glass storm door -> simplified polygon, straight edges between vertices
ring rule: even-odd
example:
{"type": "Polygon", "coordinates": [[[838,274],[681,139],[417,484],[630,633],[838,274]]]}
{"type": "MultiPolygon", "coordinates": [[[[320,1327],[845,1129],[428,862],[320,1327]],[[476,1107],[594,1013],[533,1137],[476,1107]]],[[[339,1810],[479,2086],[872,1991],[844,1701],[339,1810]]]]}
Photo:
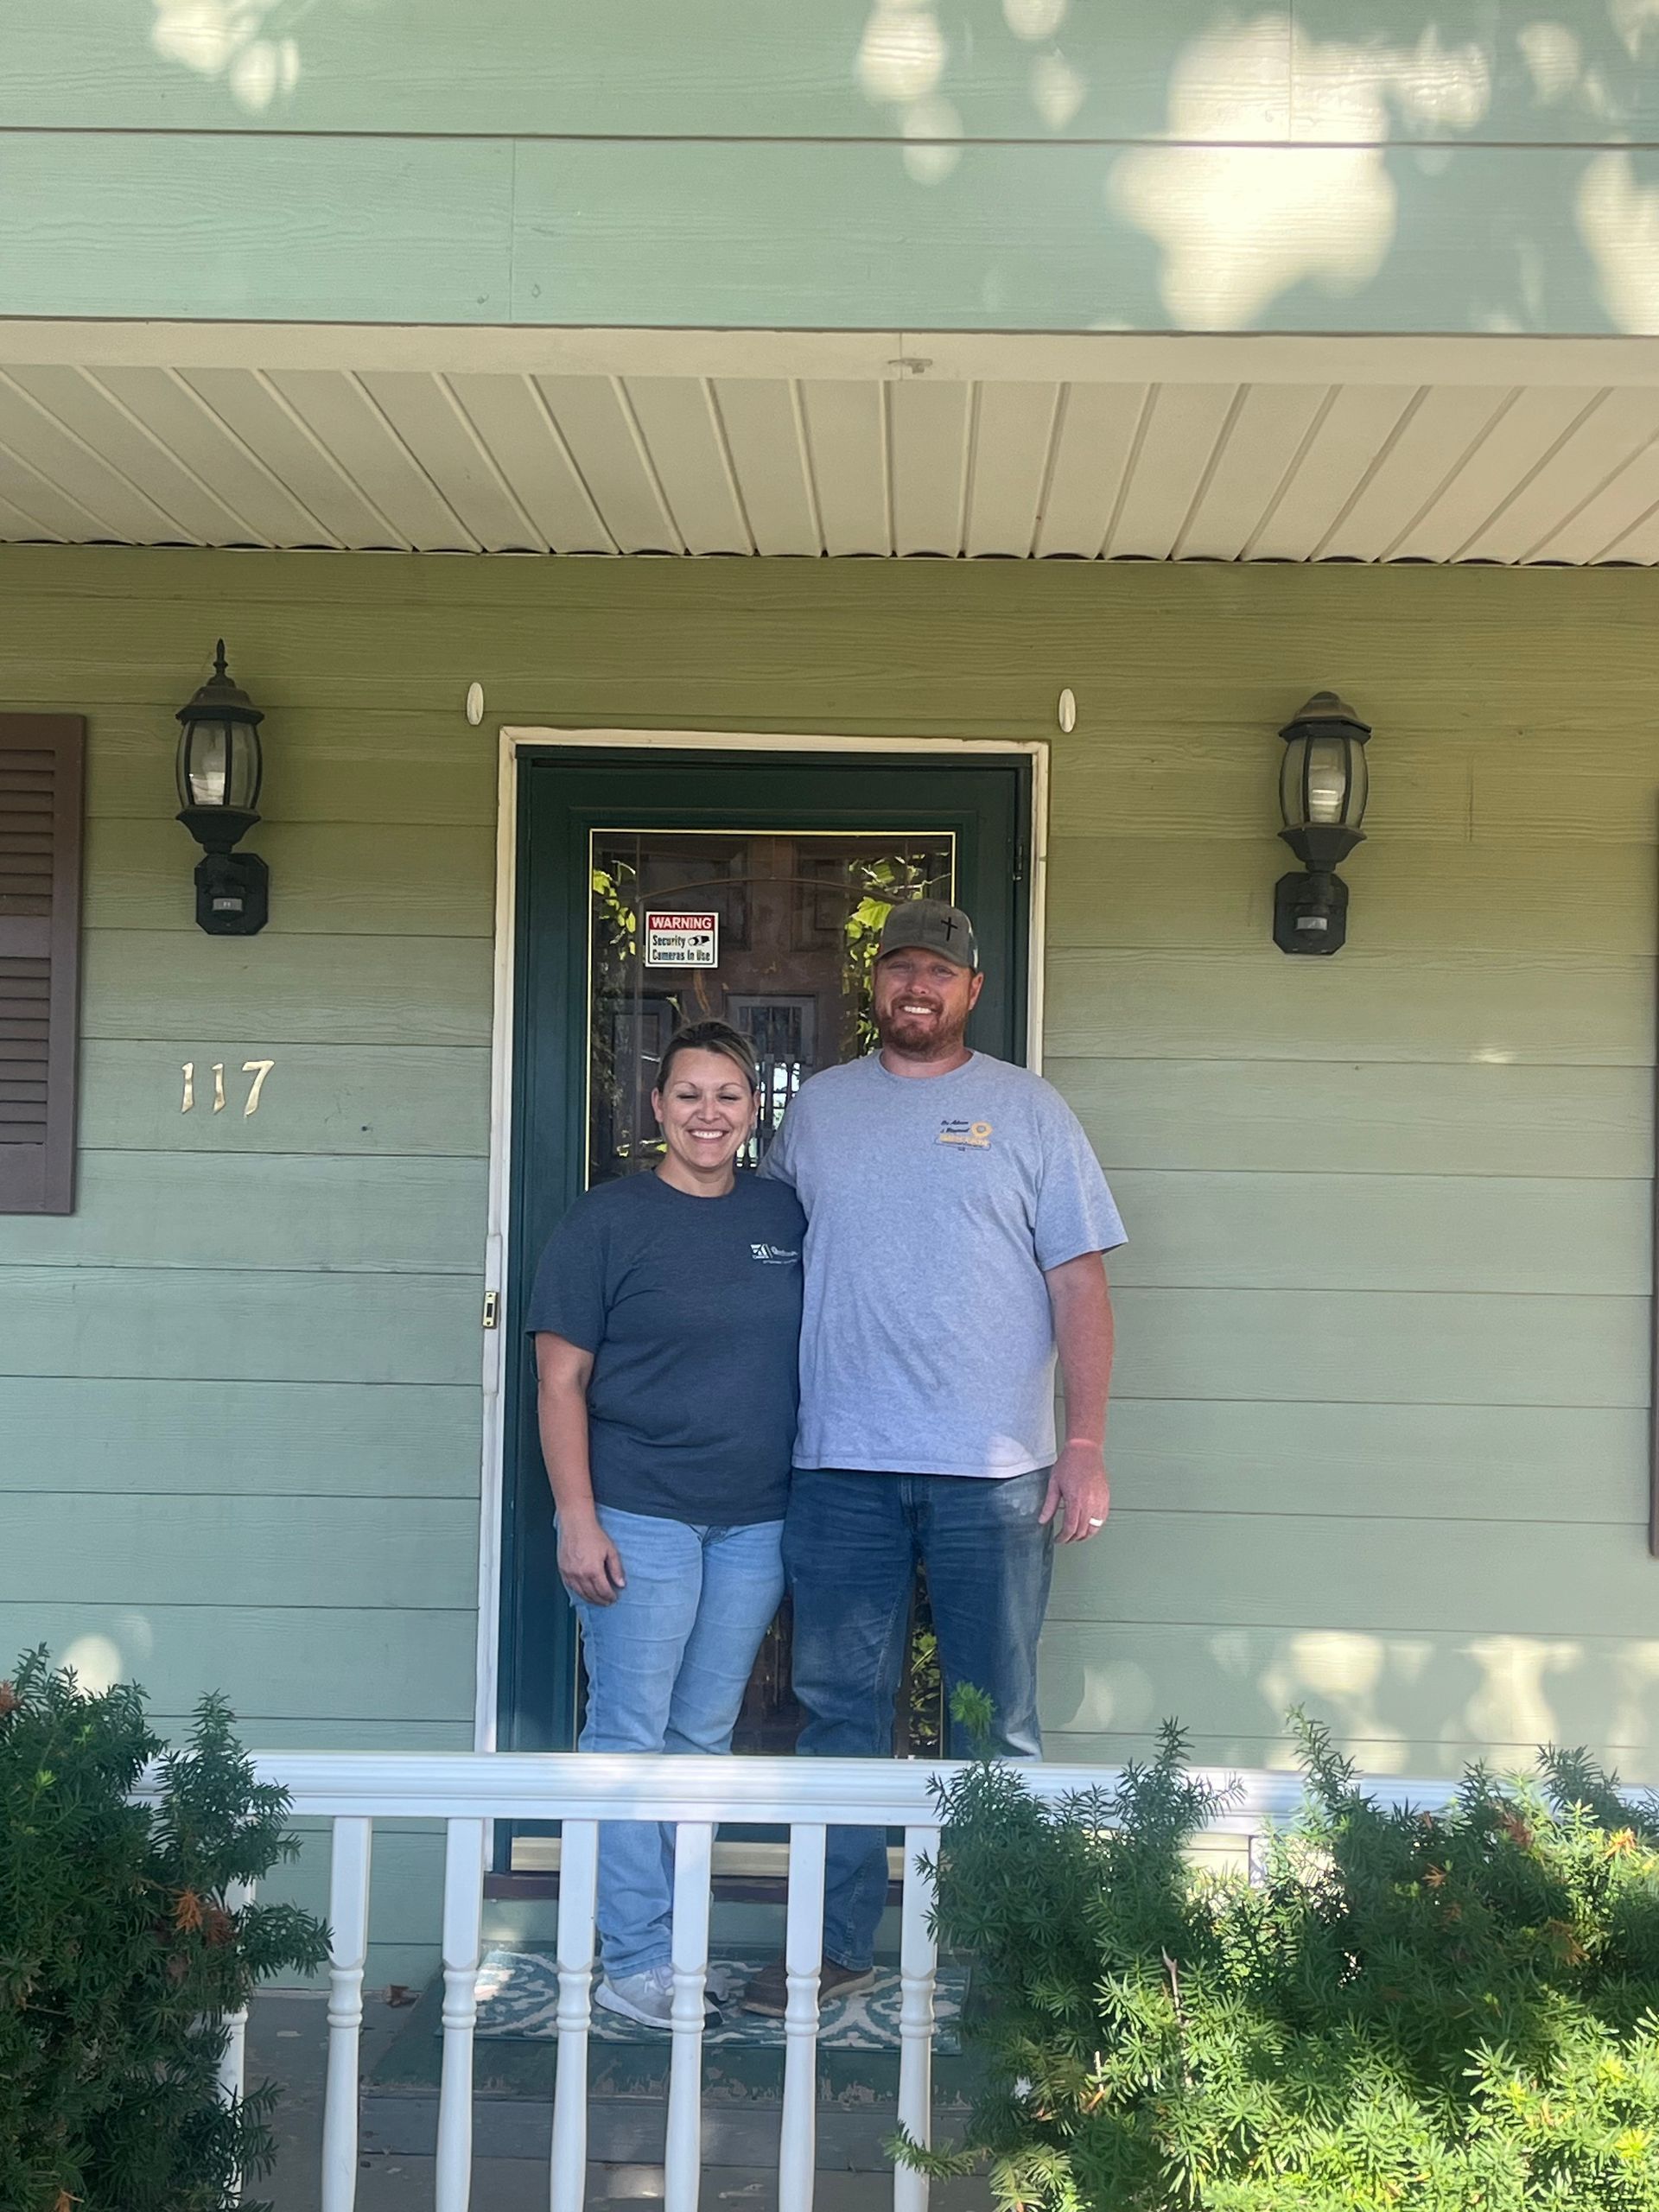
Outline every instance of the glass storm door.
{"type": "MultiPolygon", "coordinates": [[[[523,764],[512,1284],[510,1288],[508,1481],[505,1513],[501,1740],[505,1748],[568,1749],[580,1722],[581,1677],[574,1620],[559,1581],[550,1497],[535,1428],[533,1365],[519,1319],[539,1252],[559,1215],[584,1188],[656,1168],[663,1150],[650,1103],[662,1050],[676,1027],[714,1016],[753,1039],[762,1077],[762,1110],[747,1164],[759,1164],[797,1090],[814,1071],[873,1049],[868,977],[881,922],[894,900],[922,895],[954,899],[974,913],[988,978],[969,1040],[1004,1058],[1023,1057],[1027,771],[1023,761],[933,766],[888,757],[583,754],[563,748],[523,764]]],[[[790,1686],[787,1605],[762,1648],[738,1729],[740,1751],[787,1751],[800,1723],[790,1686]]]]}

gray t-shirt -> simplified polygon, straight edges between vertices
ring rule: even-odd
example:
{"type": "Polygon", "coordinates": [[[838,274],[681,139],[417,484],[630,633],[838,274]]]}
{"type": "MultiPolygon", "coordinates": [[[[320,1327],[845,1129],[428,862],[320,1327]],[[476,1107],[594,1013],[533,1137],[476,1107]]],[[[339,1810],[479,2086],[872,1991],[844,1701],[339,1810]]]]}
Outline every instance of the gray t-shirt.
{"type": "Polygon", "coordinates": [[[794,1187],[808,1217],[797,1466],[1005,1478],[1047,1465],[1055,1459],[1053,1321],[1043,1272],[1084,1253],[1116,1248],[1126,1236],[1106,1181],[1076,1116],[1052,1086],[1027,1071],[980,1052],[940,1077],[896,1077],[874,1055],[815,1075],[791,1103],[762,1172],[794,1187]]]}

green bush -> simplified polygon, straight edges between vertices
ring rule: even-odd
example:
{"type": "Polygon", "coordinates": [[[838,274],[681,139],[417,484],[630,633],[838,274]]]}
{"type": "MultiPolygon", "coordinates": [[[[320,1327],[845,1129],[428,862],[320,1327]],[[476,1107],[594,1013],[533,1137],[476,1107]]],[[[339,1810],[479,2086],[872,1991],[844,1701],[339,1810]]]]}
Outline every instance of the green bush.
{"type": "Polygon", "coordinates": [[[1535,1778],[1503,1783],[1473,1767],[1443,1815],[1385,1808],[1366,1796],[1322,1731],[1296,1715],[1306,1798],[1299,1820],[1272,1838],[1262,1880],[1198,1872],[1185,1848],[1220,1800],[1187,1770],[1178,1730],[1114,1792],[1042,1807],[1011,1766],[976,1763],[945,1789],[936,1919],[940,1936],[976,1958],[976,2006],[966,2028],[987,2064],[961,2155],[932,2156],[901,2141],[898,2155],[935,2172],[987,2165],[999,2204],[1062,2212],[1659,2212],[1659,1822],[1580,1754],[1542,1753],[1535,1778]]]}
{"type": "Polygon", "coordinates": [[[203,1699],[186,1747],[168,1752],[146,1723],[142,1691],[129,1684],[90,1695],[36,1650],[0,1689],[0,2203],[7,2212],[219,2212],[235,2202],[236,2176],[267,2172],[275,2155],[268,2122],[276,2092],[265,2086],[229,2107],[216,2096],[216,2070],[226,2044],[223,2016],[245,2005],[256,1983],[282,1969],[311,1971],[327,1957],[327,1932],[316,1920],[287,1905],[226,1906],[227,1885],[258,1879],[297,1847],[285,1836],[286,1793],[256,1783],[219,1699],[203,1699]],[[153,1808],[128,1802],[147,1762],[162,1758],[160,1800],[153,1808]]]}

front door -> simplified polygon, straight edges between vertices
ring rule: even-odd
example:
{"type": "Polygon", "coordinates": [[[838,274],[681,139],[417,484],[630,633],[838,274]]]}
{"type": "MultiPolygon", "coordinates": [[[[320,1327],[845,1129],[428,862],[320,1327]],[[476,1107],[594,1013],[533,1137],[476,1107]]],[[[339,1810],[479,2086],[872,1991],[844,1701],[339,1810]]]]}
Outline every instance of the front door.
{"type": "MultiPolygon", "coordinates": [[[[579,1726],[581,1681],[574,1617],[558,1580],[551,1502],[537,1438],[533,1363],[520,1320],[539,1254],[559,1216],[585,1187],[655,1167],[661,1148],[649,1102],[663,1046],[678,1025],[718,1016],[753,1039],[764,1086],[754,1160],[759,1161],[797,1089],[815,1071],[872,1049],[868,976],[882,918],[893,900],[923,894],[955,899],[974,915],[987,978],[969,1041],[1002,1058],[1023,1058],[1029,766],[1022,759],[920,765],[913,757],[603,753],[561,747],[521,759],[515,1109],[499,1743],[518,1750],[569,1749],[579,1726]]],[[[787,1611],[762,1649],[738,1735],[739,1750],[788,1751],[799,1725],[789,1680],[787,1611]]]]}

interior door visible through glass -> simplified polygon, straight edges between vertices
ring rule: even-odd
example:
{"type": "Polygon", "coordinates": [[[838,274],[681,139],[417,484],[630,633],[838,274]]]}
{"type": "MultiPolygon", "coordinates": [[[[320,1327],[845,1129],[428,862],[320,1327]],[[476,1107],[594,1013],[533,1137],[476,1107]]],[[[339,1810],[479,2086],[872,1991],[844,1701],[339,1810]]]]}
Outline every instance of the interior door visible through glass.
{"type": "MultiPolygon", "coordinates": [[[[761,1077],[761,1113],[746,1164],[759,1164],[798,1087],[816,1071],[872,1050],[875,1040],[869,1010],[870,971],[882,921],[893,902],[921,895],[952,899],[957,887],[955,833],[775,830],[732,831],[613,828],[590,832],[589,1040],[585,1180],[588,1186],[654,1168],[663,1152],[650,1102],[662,1052],[676,1027],[709,1018],[724,1019],[753,1039],[761,1077]]],[[[801,1719],[790,1686],[787,1606],[760,1652],[736,1736],[737,1749],[781,1752],[792,1748],[801,1719]]],[[[912,1681],[904,1702],[906,1713],[927,1688],[912,1681]]]]}

